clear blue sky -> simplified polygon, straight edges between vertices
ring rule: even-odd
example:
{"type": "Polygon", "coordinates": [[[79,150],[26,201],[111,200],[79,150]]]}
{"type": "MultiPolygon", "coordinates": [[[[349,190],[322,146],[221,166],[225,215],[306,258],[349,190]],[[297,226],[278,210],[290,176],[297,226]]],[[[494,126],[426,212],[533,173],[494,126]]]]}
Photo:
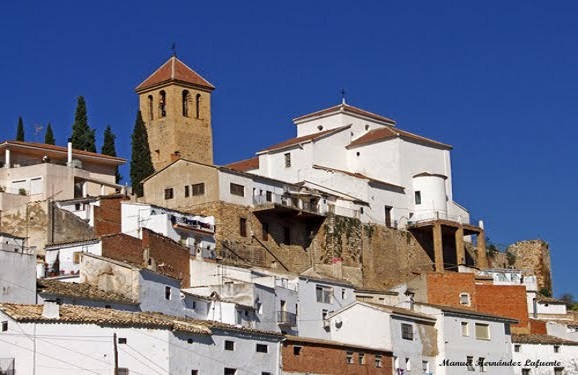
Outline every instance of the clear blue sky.
{"type": "MultiPolygon", "coordinates": [[[[576,161],[578,128],[578,3],[569,1],[544,2],[530,1],[228,1],[115,1],[75,2],[56,1],[11,1],[1,5],[0,26],[2,87],[0,91],[2,140],[15,138],[18,115],[24,118],[27,140],[35,141],[34,126],[52,123],[58,145],[64,145],[71,131],[77,95],[86,96],[90,126],[97,129],[99,150],[105,125],[110,124],[117,137],[117,150],[121,156],[130,159],[130,138],[137,108],[136,86],[171,56],[170,44],[176,43],[178,57],[216,86],[212,98],[215,163],[223,164],[252,156],[255,151],[295,135],[291,118],[339,103],[342,87],[348,91],[348,103],[395,119],[399,127],[455,146],[452,154],[455,200],[469,209],[473,217],[483,219],[491,241],[504,244],[526,239],[542,238],[551,245],[555,296],[568,291],[578,298],[578,288],[572,278],[578,263],[577,243],[573,236],[578,209],[576,161]]],[[[36,138],[43,141],[44,128],[36,138]]],[[[128,168],[121,172],[128,181],[128,168]]]]}

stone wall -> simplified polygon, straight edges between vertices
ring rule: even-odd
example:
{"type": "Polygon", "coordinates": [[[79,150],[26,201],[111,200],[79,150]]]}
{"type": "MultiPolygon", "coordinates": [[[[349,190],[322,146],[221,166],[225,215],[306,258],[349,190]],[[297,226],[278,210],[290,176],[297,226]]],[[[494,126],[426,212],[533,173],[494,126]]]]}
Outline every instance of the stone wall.
{"type": "Polygon", "coordinates": [[[541,240],[529,240],[517,242],[509,246],[508,251],[512,253],[515,257],[515,261],[513,267],[517,269],[524,269],[533,270],[533,271],[537,278],[538,290],[547,289],[551,293],[553,289],[552,282],[551,272],[550,253],[548,244],[541,240]]]}

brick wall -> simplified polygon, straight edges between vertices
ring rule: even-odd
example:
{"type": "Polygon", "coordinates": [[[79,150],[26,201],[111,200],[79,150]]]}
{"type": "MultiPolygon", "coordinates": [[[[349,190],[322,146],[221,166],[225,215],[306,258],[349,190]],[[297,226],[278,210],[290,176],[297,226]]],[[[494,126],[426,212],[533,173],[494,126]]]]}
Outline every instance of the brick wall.
{"type": "Polygon", "coordinates": [[[102,255],[105,257],[127,263],[142,267],[146,266],[145,258],[143,257],[142,242],[140,239],[124,234],[120,233],[119,234],[106,236],[101,237],[102,245],[102,255]]]}
{"type": "Polygon", "coordinates": [[[282,368],[284,372],[312,373],[321,374],[363,374],[370,375],[385,374],[392,375],[393,359],[391,352],[383,352],[344,346],[338,344],[334,345],[296,341],[287,340],[283,342],[282,351],[282,368]],[[375,362],[375,355],[382,355],[382,367],[376,367],[375,362]],[[346,358],[348,351],[353,353],[353,364],[348,364],[346,358]],[[364,354],[364,358],[365,364],[358,364],[359,353],[364,354]],[[298,355],[295,354],[294,349],[296,346],[301,348],[298,355]]]}
{"type": "Polygon", "coordinates": [[[180,280],[182,287],[190,287],[190,261],[189,250],[185,247],[164,236],[155,233],[145,228],[143,231],[143,238],[142,243],[143,249],[148,250],[149,257],[152,258],[152,263],[156,265],[156,271],[180,280]]]}
{"type": "Polygon", "coordinates": [[[116,196],[112,197],[102,197],[100,200],[100,206],[94,206],[94,228],[99,236],[120,233],[121,231],[121,201],[129,199],[124,196],[116,196]]]}
{"type": "Polygon", "coordinates": [[[467,309],[476,309],[478,303],[477,290],[475,285],[473,273],[432,273],[427,273],[427,281],[428,303],[467,309]],[[464,305],[460,303],[460,293],[468,293],[470,297],[470,306],[464,305]]]}
{"type": "Polygon", "coordinates": [[[529,333],[529,324],[526,295],[526,291],[524,285],[476,285],[477,311],[516,319],[520,322],[512,327],[512,333],[529,333]]]}
{"type": "Polygon", "coordinates": [[[533,319],[529,319],[530,327],[530,333],[533,334],[547,334],[547,332],[546,321],[539,320],[533,319]]]}

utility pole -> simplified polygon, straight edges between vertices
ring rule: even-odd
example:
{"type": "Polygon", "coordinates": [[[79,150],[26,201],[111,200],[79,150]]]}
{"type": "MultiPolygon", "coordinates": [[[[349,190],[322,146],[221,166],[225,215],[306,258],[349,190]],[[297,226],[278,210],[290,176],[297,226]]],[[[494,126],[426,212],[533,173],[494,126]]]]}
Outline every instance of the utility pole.
{"type": "Polygon", "coordinates": [[[118,358],[117,338],[117,336],[115,332],[113,335],[113,339],[114,357],[114,375],[119,375],[118,358]]]}

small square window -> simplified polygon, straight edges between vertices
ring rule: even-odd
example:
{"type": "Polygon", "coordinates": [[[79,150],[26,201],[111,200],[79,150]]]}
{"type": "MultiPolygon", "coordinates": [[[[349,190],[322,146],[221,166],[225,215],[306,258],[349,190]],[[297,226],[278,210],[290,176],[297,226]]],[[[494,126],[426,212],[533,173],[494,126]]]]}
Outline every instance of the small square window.
{"type": "Polygon", "coordinates": [[[192,187],[192,194],[193,196],[197,196],[204,195],[205,193],[205,184],[203,183],[197,183],[199,184],[194,184],[190,187],[192,187]]]}
{"type": "Polygon", "coordinates": [[[514,346],[514,352],[520,352],[521,346],[522,345],[516,344],[514,346]]]}
{"type": "Polygon", "coordinates": [[[526,368],[522,369],[522,375],[530,375],[530,371],[531,373],[530,369],[526,368]]]}
{"type": "Polygon", "coordinates": [[[272,200],[272,192],[270,191],[266,191],[266,200],[267,202],[271,202],[272,200]]]}
{"type": "Polygon", "coordinates": [[[199,370],[191,370],[191,375],[199,375],[199,370]]]}
{"type": "Polygon", "coordinates": [[[166,300],[170,300],[171,299],[172,291],[170,286],[165,286],[165,298],[166,300]]]}
{"type": "Polygon", "coordinates": [[[429,369],[429,361],[422,361],[422,373],[424,374],[428,374],[430,372],[429,369]]]}
{"type": "Polygon", "coordinates": [[[129,375],[129,369],[127,368],[119,368],[118,371],[118,375],[129,375]]]}
{"type": "Polygon", "coordinates": [[[302,347],[300,346],[294,346],[293,349],[293,353],[295,356],[299,356],[301,353],[302,347]]]}
{"type": "Polygon", "coordinates": [[[413,329],[412,325],[403,323],[401,325],[402,335],[402,339],[411,340],[413,340],[414,336],[413,333],[413,329]]]}
{"type": "Polygon", "coordinates": [[[365,355],[363,353],[359,353],[358,356],[358,363],[361,365],[365,364],[365,355]]]}
{"type": "Polygon", "coordinates": [[[190,193],[190,189],[189,191],[190,187],[187,185],[185,186],[184,187],[184,195],[185,197],[189,197],[190,193]]]}
{"type": "Polygon", "coordinates": [[[346,363],[349,364],[353,364],[353,352],[346,352],[346,363]]]}
{"type": "Polygon", "coordinates": [[[554,353],[559,353],[560,351],[560,346],[558,345],[554,345],[553,350],[554,348],[554,353]]]}
{"type": "Polygon", "coordinates": [[[256,352],[263,353],[267,353],[268,351],[268,346],[265,344],[256,344],[256,352]]]}
{"type": "Polygon", "coordinates": [[[234,342],[229,340],[226,340],[224,344],[225,348],[225,350],[229,351],[233,351],[235,350],[234,346],[235,348],[234,342]]]}
{"type": "Polygon", "coordinates": [[[237,374],[237,370],[235,369],[229,368],[225,368],[224,371],[224,375],[235,375],[237,374]]]}
{"type": "Polygon", "coordinates": [[[271,373],[269,372],[262,372],[261,375],[271,375],[271,373]]]}
{"type": "Polygon", "coordinates": [[[490,333],[489,326],[488,324],[476,323],[475,326],[476,339],[481,340],[490,340],[490,333]]]}
{"type": "Polygon", "coordinates": [[[242,185],[237,184],[233,183],[230,183],[230,194],[239,196],[243,197],[244,195],[244,186],[242,185]]]}
{"type": "Polygon", "coordinates": [[[468,322],[461,322],[461,335],[464,336],[469,336],[469,326],[468,322]]]}
{"type": "Polygon", "coordinates": [[[383,366],[382,355],[375,355],[375,367],[380,368],[383,366]]]}
{"type": "Polygon", "coordinates": [[[285,153],[284,156],[285,166],[286,168],[291,167],[291,154],[289,153],[285,153]]]}
{"type": "Polygon", "coordinates": [[[470,301],[470,297],[469,293],[460,293],[459,297],[460,299],[460,304],[466,306],[470,306],[471,302],[470,301]]]}
{"type": "Polygon", "coordinates": [[[194,342],[195,341],[191,338],[190,337],[187,341],[188,344],[193,344],[194,342]]]}
{"type": "Polygon", "coordinates": [[[8,331],[8,321],[2,321],[1,324],[1,331],[6,332],[4,331],[8,331]]]}
{"type": "Polygon", "coordinates": [[[119,337],[118,340],[118,344],[127,344],[127,338],[119,337]]]}
{"type": "Polygon", "coordinates": [[[164,195],[165,199],[173,199],[174,195],[173,188],[166,188],[164,191],[164,195]]]}

